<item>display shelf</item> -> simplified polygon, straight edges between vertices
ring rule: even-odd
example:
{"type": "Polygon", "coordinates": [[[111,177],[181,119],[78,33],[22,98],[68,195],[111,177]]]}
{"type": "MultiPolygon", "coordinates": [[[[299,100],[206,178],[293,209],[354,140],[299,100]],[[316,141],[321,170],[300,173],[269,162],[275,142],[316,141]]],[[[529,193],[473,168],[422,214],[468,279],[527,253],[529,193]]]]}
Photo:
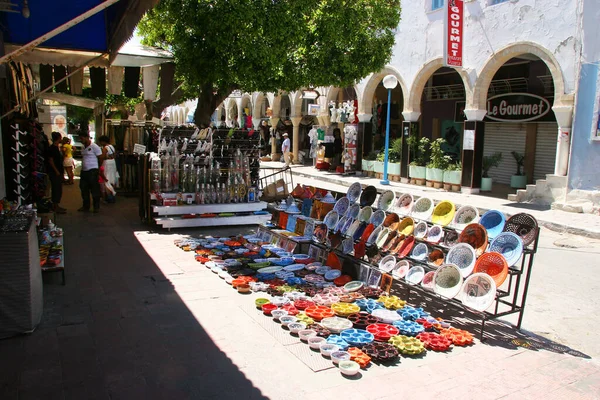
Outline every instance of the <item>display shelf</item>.
{"type": "Polygon", "coordinates": [[[271,217],[268,213],[267,215],[247,215],[227,217],[201,218],[189,218],[175,217],[155,218],[156,223],[164,228],[170,229],[173,228],[198,227],[211,226],[225,226],[248,225],[258,225],[269,221],[271,217]]]}
{"type": "MultiPolygon", "coordinates": [[[[251,202],[249,203],[237,203],[192,205],[170,206],[153,206],[153,211],[161,216],[170,216],[186,214],[224,213],[225,212],[253,212],[265,209],[267,208],[267,202],[251,202]]],[[[268,215],[269,219],[272,216],[268,215]]]]}
{"type": "Polygon", "coordinates": [[[59,237],[54,241],[59,243],[62,247],[61,260],[59,264],[52,266],[42,266],[41,268],[43,273],[61,272],[62,278],[62,285],[64,286],[66,282],[65,279],[65,254],[64,241],[64,237],[59,237]]]}

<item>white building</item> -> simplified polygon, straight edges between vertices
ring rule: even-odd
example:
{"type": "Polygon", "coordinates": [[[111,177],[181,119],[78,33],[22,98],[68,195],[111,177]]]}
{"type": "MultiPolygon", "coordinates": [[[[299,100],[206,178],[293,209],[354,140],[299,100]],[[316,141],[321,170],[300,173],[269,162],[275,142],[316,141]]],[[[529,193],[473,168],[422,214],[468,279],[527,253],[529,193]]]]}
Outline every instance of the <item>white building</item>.
{"type": "MultiPolygon", "coordinates": [[[[600,178],[593,168],[600,162],[600,144],[597,140],[599,92],[600,83],[598,79],[600,0],[465,0],[463,10],[462,67],[450,68],[444,65],[445,0],[403,1],[401,18],[391,61],[383,70],[373,74],[349,89],[319,88],[321,111],[332,101],[357,99],[359,120],[364,123],[364,155],[375,143],[375,148],[381,148],[382,119],[380,103],[387,103],[387,93],[380,83],[385,75],[394,74],[400,83],[393,93],[392,127],[399,133],[402,124],[416,121],[420,135],[432,138],[443,137],[450,133],[448,151],[463,159],[463,189],[478,192],[482,157],[497,152],[504,154],[500,166],[489,172],[497,184],[509,184],[517,169],[512,150],[525,155],[524,169],[529,183],[528,190],[519,192],[518,201],[535,199],[545,202],[565,202],[568,190],[574,195],[591,197],[600,185],[600,178]],[[462,142],[464,127],[476,131],[474,151],[463,152],[462,142]]],[[[242,103],[252,103],[254,121],[261,121],[266,97],[276,119],[284,113],[291,117],[296,132],[300,133],[300,119],[307,111],[300,92],[276,95],[257,93],[227,100],[228,116],[235,105],[237,115],[241,115],[242,103]],[[290,102],[283,113],[280,101],[287,96],[290,102]]],[[[328,124],[328,114],[323,111],[319,117],[319,124],[328,124]]],[[[403,175],[407,177],[407,168],[403,165],[403,175]]]]}

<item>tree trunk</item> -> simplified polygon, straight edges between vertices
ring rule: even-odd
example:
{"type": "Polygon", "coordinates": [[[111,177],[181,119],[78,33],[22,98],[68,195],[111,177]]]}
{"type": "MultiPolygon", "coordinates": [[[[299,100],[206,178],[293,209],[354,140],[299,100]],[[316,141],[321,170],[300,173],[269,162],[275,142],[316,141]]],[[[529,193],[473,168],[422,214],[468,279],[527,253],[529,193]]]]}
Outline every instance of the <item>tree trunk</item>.
{"type": "Polygon", "coordinates": [[[160,98],[153,102],[149,106],[147,103],[146,107],[148,111],[147,114],[157,118],[160,118],[164,109],[172,105],[178,104],[183,97],[183,90],[181,89],[181,85],[177,82],[178,86],[176,90],[172,92],[170,96],[165,98],[160,98]]]}
{"type": "Polygon", "coordinates": [[[198,98],[197,107],[195,111],[194,118],[195,124],[200,127],[208,127],[211,122],[211,116],[222,101],[226,99],[233,89],[225,90],[227,91],[219,91],[215,93],[211,84],[208,84],[203,86],[198,98]]]}

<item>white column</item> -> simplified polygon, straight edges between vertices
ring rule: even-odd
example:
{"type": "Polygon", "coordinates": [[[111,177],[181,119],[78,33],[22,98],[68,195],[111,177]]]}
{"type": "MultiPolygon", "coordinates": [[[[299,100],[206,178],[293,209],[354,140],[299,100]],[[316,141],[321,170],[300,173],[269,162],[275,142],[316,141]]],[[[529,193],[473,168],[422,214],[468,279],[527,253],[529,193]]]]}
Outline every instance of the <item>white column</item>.
{"type": "Polygon", "coordinates": [[[257,130],[260,128],[261,119],[259,118],[252,118],[252,121],[254,129],[257,130]]]}
{"type": "Polygon", "coordinates": [[[370,123],[373,116],[372,114],[362,113],[358,113],[357,116],[359,120],[359,122],[364,123],[370,123]]]}
{"type": "MultiPolygon", "coordinates": [[[[277,143],[276,138],[277,137],[272,137],[271,144],[271,157],[274,158],[274,154],[278,154],[279,150],[277,148],[277,143]]],[[[271,126],[273,129],[273,135],[275,136],[276,134],[277,129],[277,125],[281,118],[277,117],[272,117],[270,118],[271,126]]]]}
{"type": "Polygon", "coordinates": [[[299,149],[299,131],[300,123],[302,119],[302,117],[294,116],[296,117],[291,117],[291,119],[293,126],[293,162],[295,163],[299,163],[299,153],[298,155],[299,149]]]}
{"type": "Polygon", "coordinates": [[[560,176],[566,176],[568,171],[570,152],[570,144],[571,128],[573,113],[573,106],[554,106],[553,109],[559,127],[558,131],[555,167],[554,174],[560,176]]]}

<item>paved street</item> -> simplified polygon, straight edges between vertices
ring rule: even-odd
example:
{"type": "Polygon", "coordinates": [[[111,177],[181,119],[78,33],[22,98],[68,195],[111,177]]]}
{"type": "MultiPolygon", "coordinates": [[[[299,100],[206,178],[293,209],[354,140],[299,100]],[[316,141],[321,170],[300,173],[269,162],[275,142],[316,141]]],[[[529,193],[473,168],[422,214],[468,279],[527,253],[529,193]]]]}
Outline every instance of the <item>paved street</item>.
{"type": "MultiPolygon", "coordinates": [[[[575,236],[564,235],[544,229],[532,279],[522,334],[500,324],[492,326],[487,341],[467,348],[455,348],[447,353],[429,353],[423,358],[402,358],[399,365],[391,367],[373,365],[358,379],[344,379],[335,368],[314,373],[298,356],[298,346],[286,342],[283,334],[252,307],[254,295],[241,296],[192,257],[173,245],[173,241],[189,232],[150,231],[137,218],[137,199],[119,198],[117,204],[103,207],[99,215],[71,213],[57,221],[65,230],[67,286],[60,286],[59,276],[47,276],[45,286],[45,309],[42,323],[33,334],[0,341],[0,399],[227,399],[240,398],[303,399],[310,397],[325,399],[445,398],[450,399],[562,399],[569,398],[594,399],[600,397],[600,347],[592,333],[599,320],[598,292],[600,277],[595,272],[600,243],[575,236]]],[[[78,207],[77,187],[66,187],[66,205],[71,211],[78,207]]],[[[198,230],[191,232],[218,235],[248,232],[249,228],[233,228],[226,230],[198,230]]]]}

